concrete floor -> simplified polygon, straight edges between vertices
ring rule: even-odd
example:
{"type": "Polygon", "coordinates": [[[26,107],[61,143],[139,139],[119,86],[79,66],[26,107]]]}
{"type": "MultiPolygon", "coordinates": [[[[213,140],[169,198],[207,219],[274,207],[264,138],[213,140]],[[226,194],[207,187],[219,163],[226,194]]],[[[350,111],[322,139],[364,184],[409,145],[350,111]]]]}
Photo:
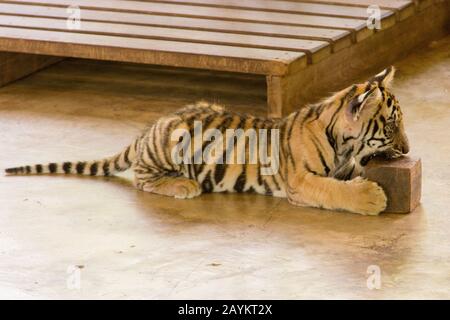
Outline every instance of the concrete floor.
{"type": "MultiPolygon", "coordinates": [[[[209,194],[193,200],[176,200],[137,191],[131,186],[129,174],[118,178],[41,177],[0,177],[0,298],[95,298],[148,298],[152,299],[195,298],[248,299],[297,298],[450,298],[450,182],[450,133],[450,36],[420,50],[397,63],[398,73],[395,90],[403,108],[413,153],[422,157],[424,175],[422,205],[411,214],[384,214],[378,217],[367,217],[354,214],[293,207],[282,199],[253,195],[209,194]],[[378,266],[381,271],[381,289],[369,290],[367,284],[369,266],[378,266]]],[[[113,154],[131,141],[149,121],[188,102],[203,97],[222,102],[238,109],[264,114],[264,79],[249,77],[234,81],[227,74],[210,80],[207,72],[189,73],[181,70],[143,69],[133,66],[115,66],[76,61],[66,61],[0,90],[0,167],[39,162],[90,159],[113,154]]]]}

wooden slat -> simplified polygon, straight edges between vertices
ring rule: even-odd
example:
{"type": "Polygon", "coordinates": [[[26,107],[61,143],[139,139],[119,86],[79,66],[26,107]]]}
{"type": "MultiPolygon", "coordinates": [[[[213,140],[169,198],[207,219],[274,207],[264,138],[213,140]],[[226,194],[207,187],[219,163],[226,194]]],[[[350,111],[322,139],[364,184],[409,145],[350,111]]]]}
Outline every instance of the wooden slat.
{"type": "Polygon", "coordinates": [[[377,5],[381,8],[394,9],[401,9],[413,3],[413,1],[407,0],[297,0],[303,2],[319,3],[332,4],[341,4],[349,6],[353,6],[366,7],[372,5],[377,5]]]}
{"type": "Polygon", "coordinates": [[[366,21],[362,19],[355,19],[328,17],[312,15],[294,14],[237,9],[216,8],[182,5],[136,1],[102,0],[91,1],[89,0],[47,0],[43,1],[39,0],[9,0],[6,2],[17,3],[24,3],[43,4],[68,7],[66,6],[76,5],[81,8],[85,8],[121,11],[126,12],[141,12],[153,14],[180,16],[200,17],[204,18],[235,21],[251,21],[267,23],[275,23],[289,25],[296,25],[326,27],[357,31],[365,28],[366,21]]]}
{"type": "MultiPolygon", "coordinates": [[[[315,63],[328,56],[331,52],[328,42],[319,41],[292,39],[272,38],[264,36],[247,35],[200,31],[140,26],[124,24],[97,22],[91,22],[83,21],[81,30],[74,30],[71,32],[113,35],[151,39],[157,39],[178,41],[228,45],[240,47],[245,47],[262,48],[287,51],[305,52],[311,63],[315,63]]],[[[0,14],[0,25],[4,26],[23,27],[48,30],[67,31],[67,20],[59,19],[42,18],[2,15],[0,14]]]]}
{"type": "MultiPolygon", "coordinates": [[[[192,18],[176,17],[170,16],[162,18],[158,15],[154,15],[130,13],[125,13],[110,11],[103,11],[83,9],[83,22],[88,21],[97,21],[138,25],[157,27],[169,27],[175,29],[183,29],[232,33],[239,34],[260,35],[274,37],[326,41],[330,43],[332,47],[332,51],[335,52],[351,45],[350,31],[331,29],[294,26],[274,25],[258,23],[226,21],[192,18]]],[[[67,20],[67,13],[65,8],[55,7],[47,7],[31,5],[26,5],[8,4],[0,2],[0,12],[5,14],[29,16],[58,18],[67,20]]]]}
{"type": "MultiPolygon", "coordinates": [[[[254,10],[280,12],[321,15],[328,16],[365,19],[367,15],[366,9],[362,7],[356,7],[339,5],[323,4],[284,1],[262,0],[190,0],[143,0],[149,2],[162,2],[182,4],[228,8],[250,9],[254,10]]],[[[384,9],[380,11],[382,15],[390,13],[390,11],[384,9]]]]}
{"type": "Polygon", "coordinates": [[[399,21],[403,20],[410,16],[414,14],[415,9],[414,2],[409,0],[297,0],[300,1],[310,3],[333,4],[339,4],[347,6],[366,8],[371,5],[378,5],[382,9],[394,10],[399,21]]]}
{"type": "MultiPolygon", "coordinates": [[[[261,34],[277,36],[302,37],[315,40],[325,40],[334,41],[339,39],[348,35],[348,31],[336,29],[311,27],[302,27],[278,25],[274,25],[259,23],[226,21],[168,16],[163,18],[158,15],[141,14],[110,11],[100,11],[84,9],[82,20],[116,22],[157,26],[169,26],[175,28],[190,28],[200,30],[206,30],[238,33],[261,34]]],[[[16,4],[8,4],[0,2],[0,13],[17,14],[47,17],[62,17],[67,18],[67,13],[66,8],[56,7],[16,4]]]]}
{"type": "Polygon", "coordinates": [[[122,61],[194,68],[200,68],[258,74],[265,74],[282,75],[287,72],[288,67],[298,69],[306,68],[306,54],[299,52],[284,51],[241,47],[241,48],[219,45],[132,38],[40,30],[19,28],[0,27],[0,51],[9,51],[86,58],[102,60],[122,61]]]}
{"type": "MultiPolygon", "coordinates": [[[[236,0],[143,0],[150,2],[164,2],[202,6],[207,6],[223,8],[237,8],[262,11],[283,12],[317,15],[318,16],[327,16],[353,18],[366,20],[368,16],[366,7],[327,4],[323,4],[296,2],[265,0],[248,0],[244,1],[236,0]]],[[[382,28],[386,29],[395,24],[396,16],[400,19],[396,11],[380,8],[380,13],[382,28]]],[[[355,36],[359,42],[372,33],[364,28],[355,36]]]]}

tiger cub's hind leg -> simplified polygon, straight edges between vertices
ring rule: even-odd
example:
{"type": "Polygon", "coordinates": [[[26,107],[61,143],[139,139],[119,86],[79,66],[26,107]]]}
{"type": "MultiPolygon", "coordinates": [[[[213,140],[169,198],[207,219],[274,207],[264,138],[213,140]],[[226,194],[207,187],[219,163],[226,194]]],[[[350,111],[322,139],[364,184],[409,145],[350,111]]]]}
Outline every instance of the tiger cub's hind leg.
{"type": "Polygon", "coordinates": [[[181,176],[173,175],[168,172],[154,171],[148,168],[135,168],[135,184],[137,188],[143,191],[183,199],[192,198],[198,196],[202,193],[202,189],[200,185],[197,181],[181,176]]]}

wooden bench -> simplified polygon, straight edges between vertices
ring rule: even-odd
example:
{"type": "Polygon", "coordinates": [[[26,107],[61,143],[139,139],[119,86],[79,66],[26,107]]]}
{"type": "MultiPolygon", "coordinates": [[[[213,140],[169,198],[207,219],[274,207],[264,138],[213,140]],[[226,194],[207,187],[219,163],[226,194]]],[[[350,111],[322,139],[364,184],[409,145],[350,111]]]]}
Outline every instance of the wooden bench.
{"type": "Polygon", "coordinates": [[[56,57],[71,57],[130,62],[256,74],[265,76],[267,85],[268,115],[274,117],[279,117],[288,112],[295,106],[308,101],[308,90],[324,88],[334,90],[335,79],[340,78],[339,86],[359,72],[386,62],[382,54],[378,57],[369,54],[365,66],[350,67],[351,72],[340,71],[328,77],[327,70],[333,72],[336,65],[342,64],[342,70],[352,57],[362,50],[369,49],[357,45],[369,41],[379,31],[367,29],[367,6],[376,2],[380,7],[382,31],[406,21],[438,0],[409,1],[405,0],[327,0],[292,1],[264,0],[180,0],[148,1],[106,0],[0,0],[0,51],[22,53],[16,56],[6,53],[0,54],[0,86],[57,61],[56,57]],[[80,28],[68,28],[69,6],[80,7],[80,28]],[[320,69],[307,69],[324,63],[323,75],[318,73],[320,69]],[[25,54],[43,55],[26,58],[25,54]]]}

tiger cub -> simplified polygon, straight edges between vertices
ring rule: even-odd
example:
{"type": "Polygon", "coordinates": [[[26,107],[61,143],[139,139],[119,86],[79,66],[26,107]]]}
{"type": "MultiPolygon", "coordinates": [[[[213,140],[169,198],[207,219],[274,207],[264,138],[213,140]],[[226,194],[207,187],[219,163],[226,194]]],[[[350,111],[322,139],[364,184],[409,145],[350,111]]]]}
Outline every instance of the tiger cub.
{"type": "Polygon", "coordinates": [[[178,198],[192,198],[207,192],[252,192],[286,198],[294,205],[315,207],[336,210],[345,210],[366,215],[376,215],[385,209],[387,199],[380,185],[360,177],[364,166],[370,158],[377,154],[383,154],[391,159],[409,152],[408,141],[404,131],[401,111],[397,100],[389,90],[396,70],[390,67],[364,83],[353,85],[314,105],[307,106],[280,120],[259,118],[249,115],[241,115],[227,110],[220,106],[203,102],[185,108],[173,114],[160,118],[122,152],[104,160],[41,164],[6,169],[6,174],[73,174],[97,176],[107,176],[132,168],[135,175],[135,186],[142,191],[178,198]]]}

